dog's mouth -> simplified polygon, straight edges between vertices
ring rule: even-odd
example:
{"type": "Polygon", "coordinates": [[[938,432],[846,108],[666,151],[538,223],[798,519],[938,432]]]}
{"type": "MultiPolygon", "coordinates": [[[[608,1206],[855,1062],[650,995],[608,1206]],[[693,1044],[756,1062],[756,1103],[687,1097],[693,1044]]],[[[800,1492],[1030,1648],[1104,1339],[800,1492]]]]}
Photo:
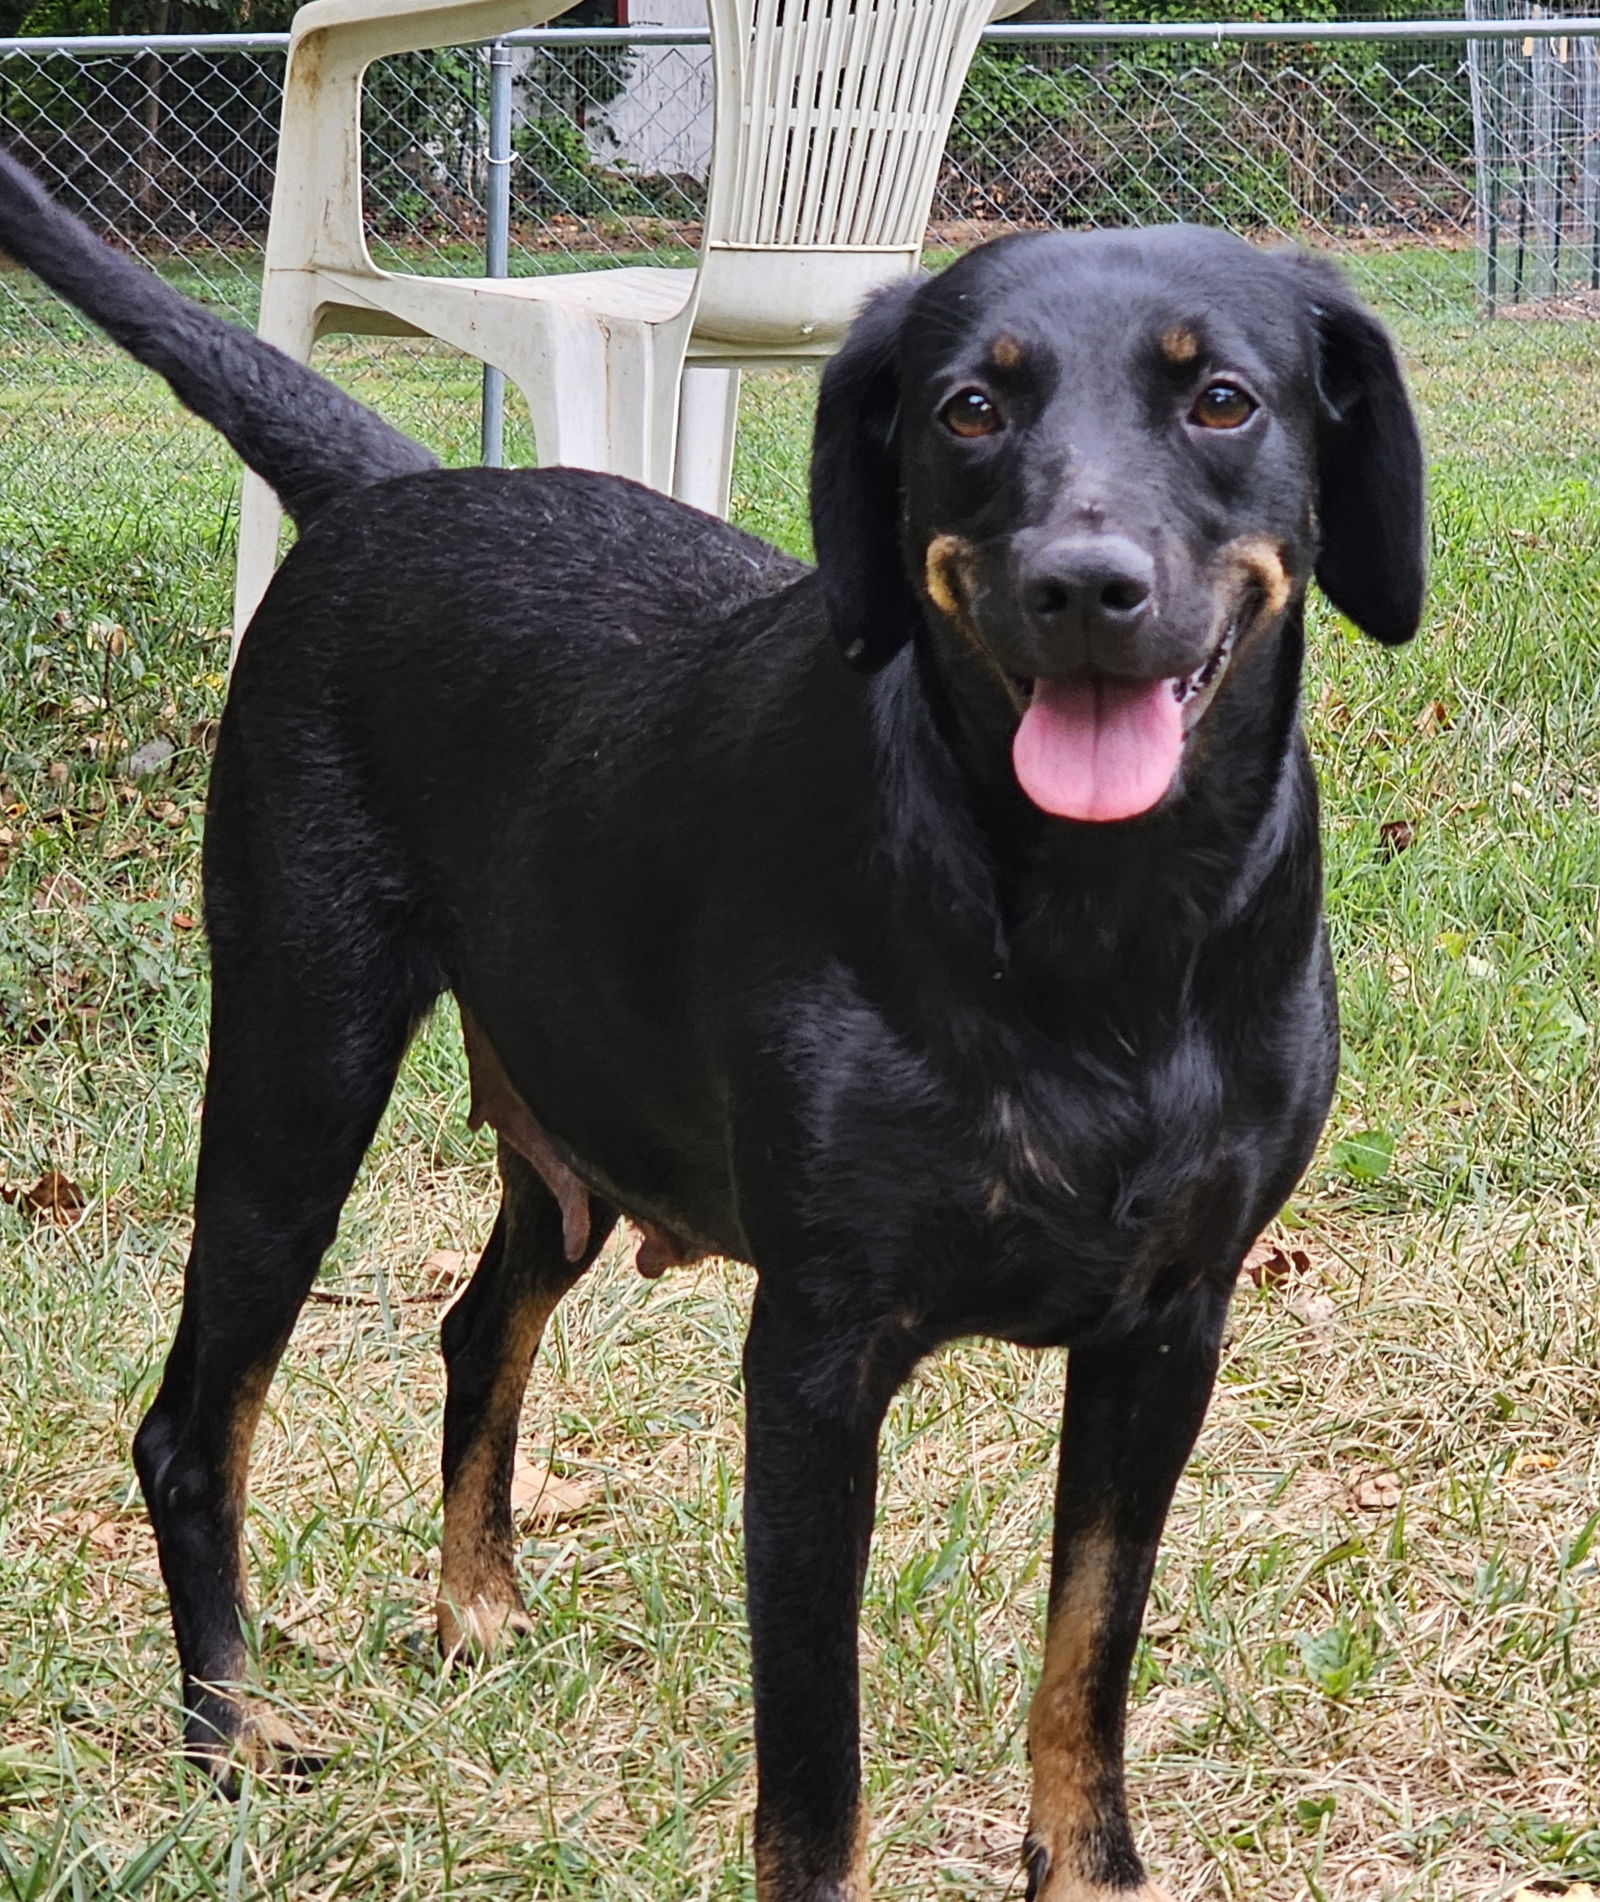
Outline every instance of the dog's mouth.
{"type": "Polygon", "coordinates": [[[1178,776],[1186,741],[1220,688],[1247,613],[1245,603],[1229,619],[1205,661],[1187,674],[1136,681],[1097,673],[1061,679],[1011,677],[1022,711],[1013,746],[1013,766],[1020,786],[1032,802],[1050,815],[1097,824],[1127,819],[1149,812],[1167,796],[1178,776]]]}

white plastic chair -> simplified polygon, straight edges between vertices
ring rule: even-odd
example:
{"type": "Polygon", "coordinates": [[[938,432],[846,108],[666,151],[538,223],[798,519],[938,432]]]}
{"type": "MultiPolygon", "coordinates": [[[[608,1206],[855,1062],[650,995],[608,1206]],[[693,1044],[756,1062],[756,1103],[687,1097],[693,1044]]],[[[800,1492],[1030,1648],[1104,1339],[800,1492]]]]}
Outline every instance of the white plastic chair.
{"type": "MultiPolygon", "coordinates": [[[[360,79],[368,63],[389,54],[488,38],[553,17],[569,0],[312,0],[293,19],[259,334],[304,362],[316,337],[333,330],[436,337],[505,372],[527,401],[540,460],[628,475],[718,513],[726,512],[740,368],[818,359],[832,353],[867,292],[916,268],[948,128],[983,24],[1023,4],[1017,0],[709,0],[716,90],[708,202],[698,268],[625,267],[507,279],[429,277],[383,271],[373,263],[363,235],[360,180],[360,79]]],[[[259,478],[245,478],[234,621],[241,631],[264,591],[277,555],[277,501],[259,478]]]]}

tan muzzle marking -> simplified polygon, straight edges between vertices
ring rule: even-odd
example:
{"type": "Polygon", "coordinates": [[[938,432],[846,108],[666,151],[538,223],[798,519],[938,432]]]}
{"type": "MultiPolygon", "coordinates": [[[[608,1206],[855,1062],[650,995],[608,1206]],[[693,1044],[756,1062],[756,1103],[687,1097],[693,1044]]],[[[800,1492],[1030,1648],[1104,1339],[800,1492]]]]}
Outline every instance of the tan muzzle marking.
{"type": "Polygon", "coordinates": [[[971,650],[989,668],[1002,687],[1016,712],[1020,712],[1023,704],[1014,683],[998,663],[970,618],[969,605],[973,589],[972,566],[975,554],[974,545],[960,537],[946,533],[935,536],[927,546],[924,559],[924,589],[935,608],[951,622],[971,650]]]}
{"type": "Polygon", "coordinates": [[[1263,536],[1249,536],[1230,543],[1224,551],[1224,571],[1233,583],[1239,596],[1252,589],[1260,595],[1262,606],[1255,619],[1258,623],[1276,620],[1288,607],[1293,591],[1293,583],[1282,546],[1263,536]]]}
{"type": "Polygon", "coordinates": [[[924,584],[929,598],[940,612],[966,629],[967,599],[971,584],[969,571],[973,552],[972,545],[956,535],[940,534],[930,542],[925,553],[924,584]]]}

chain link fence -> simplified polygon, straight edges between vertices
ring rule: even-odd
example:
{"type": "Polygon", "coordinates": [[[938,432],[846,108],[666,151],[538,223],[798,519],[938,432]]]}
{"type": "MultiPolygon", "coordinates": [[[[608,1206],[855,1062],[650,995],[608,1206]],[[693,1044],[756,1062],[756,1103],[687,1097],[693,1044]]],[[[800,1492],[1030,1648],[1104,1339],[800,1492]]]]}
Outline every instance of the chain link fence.
{"type": "MultiPolygon", "coordinates": [[[[1600,20],[994,27],[976,60],[949,143],[927,240],[933,258],[1015,229],[1191,219],[1310,244],[1342,256],[1361,289],[1402,326],[1600,308],[1600,20]]],[[[0,127],[66,202],[198,297],[253,320],[271,187],[285,35],[0,43],[0,127]]],[[[693,261],[710,143],[710,55],[703,31],[638,27],[605,31],[548,29],[512,36],[512,273],[693,261]]],[[[0,272],[0,492],[25,495],[33,511],[114,474],[145,505],[208,488],[219,451],[201,432],[157,420],[129,369],[20,272],[0,272]],[[50,423],[50,453],[36,447],[40,412],[50,423]]],[[[394,269],[480,273],[484,257],[489,60],[482,47],[408,56],[374,67],[366,90],[366,215],[375,256],[394,269]]],[[[330,338],[324,364],[453,461],[478,453],[478,369],[432,344],[330,338]]],[[[795,540],[803,475],[793,438],[810,400],[806,377],[747,378],[735,511],[752,525],[795,540]]],[[[525,423],[514,418],[508,455],[533,458],[525,423]]]]}

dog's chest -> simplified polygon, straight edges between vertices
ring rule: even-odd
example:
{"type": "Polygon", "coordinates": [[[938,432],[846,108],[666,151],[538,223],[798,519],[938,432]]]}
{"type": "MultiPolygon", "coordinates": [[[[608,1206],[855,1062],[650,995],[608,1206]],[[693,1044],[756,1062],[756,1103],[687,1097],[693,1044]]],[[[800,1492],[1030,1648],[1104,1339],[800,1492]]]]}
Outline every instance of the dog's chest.
{"type": "Polygon", "coordinates": [[[934,1333],[981,1332],[1038,1344],[1069,1340],[1142,1303],[1158,1287],[1231,1271],[1250,1210],[1253,1163],[1262,1135],[1212,1042],[1196,1029],[1159,1047],[1128,1045],[1123,1060],[1064,1070],[1041,1069],[990,1088],[964,1142],[956,1135],[923,1177],[931,1197],[915,1218],[906,1274],[924,1305],[923,1322],[934,1333]]]}

